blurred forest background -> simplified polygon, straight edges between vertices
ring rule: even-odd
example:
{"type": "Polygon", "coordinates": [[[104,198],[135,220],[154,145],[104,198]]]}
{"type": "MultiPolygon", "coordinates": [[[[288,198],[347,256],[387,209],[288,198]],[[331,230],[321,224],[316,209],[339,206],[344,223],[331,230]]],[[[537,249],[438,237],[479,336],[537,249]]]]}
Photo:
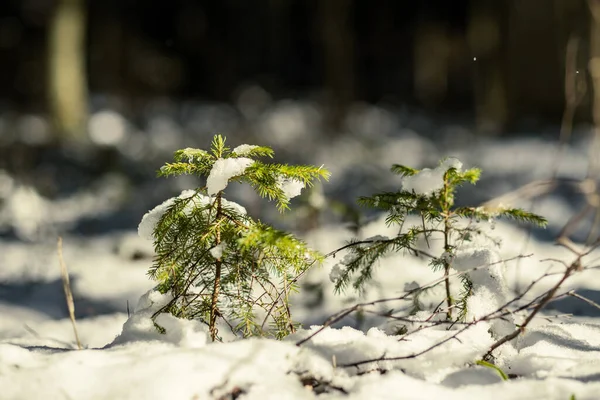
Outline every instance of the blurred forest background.
{"type": "MultiPolygon", "coordinates": [[[[26,216],[42,201],[69,196],[109,172],[127,180],[122,193],[150,193],[135,201],[140,209],[153,206],[168,194],[158,191],[154,172],[180,147],[206,147],[213,134],[219,132],[231,138],[233,143],[255,143],[273,146],[281,160],[288,162],[330,163],[332,152],[346,145],[335,162],[348,166],[327,188],[341,199],[350,198],[346,181],[366,192],[377,185],[378,171],[355,167],[364,156],[387,166],[389,160],[412,156],[416,167],[437,162],[434,153],[422,146],[413,151],[404,144],[392,152],[390,138],[428,137],[446,155],[446,143],[455,143],[463,133],[479,138],[522,133],[535,136],[549,133],[557,140],[561,119],[588,126],[600,119],[600,111],[594,113],[594,85],[600,75],[600,11],[600,0],[171,0],[1,0],[0,9],[0,199],[9,199],[17,184],[35,188],[24,193],[39,203],[14,197],[26,216]],[[389,146],[390,157],[385,159],[369,153],[377,142],[389,146]],[[356,143],[342,143],[354,135],[356,143]]],[[[139,221],[139,210],[118,213],[110,222],[131,226],[139,221]]],[[[109,180],[92,189],[91,198],[117,184],[109,180]]],[[[179,187],[172,183],[167,193],[189,187],[190,182],[179,187]]],[[[464,147],[474,143],[463,138],[464,147]]],[[[13,219],[15,211],[5,211],[13,219]]],[[[123,204],[133,201],[124,196],[123,204]]]]}
{"type": "MultiPolygon", "coordinates": [[[[598,8],[597,0],[435,0],[413,1],[385,0],[203,0],[3,0],[0,4],[0,107],[2,115],[23,114],[52,115],[54,133],[84,134],[91,99],[96,95],[118,99],[119,109],[134,118],[151,98],[193,99],[235,103],[248,85],[256,85],[274,98],[313,97],[327,110],[327,123],[336,130],[349,105],[358,101],[411,105],[434,114],[458,113],[469,116],[483,130],[500,132],[523,121],[560,122],[564,105],[565,50],[570,37],[579,39],[578,68],[587,75],[587,61],[600,50],[600,43],[594,39],[594,8],[598,8]]],[[[582,121],[590,118],[590,99],[584,99],[579,117],[582,121]]]]}

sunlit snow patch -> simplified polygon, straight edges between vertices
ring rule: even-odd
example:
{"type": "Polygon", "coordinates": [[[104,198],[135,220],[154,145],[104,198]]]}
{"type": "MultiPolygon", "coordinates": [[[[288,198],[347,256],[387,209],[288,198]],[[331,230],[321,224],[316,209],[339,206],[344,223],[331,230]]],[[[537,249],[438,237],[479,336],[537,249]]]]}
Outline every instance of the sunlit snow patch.
{"type": "Polygon", "coordinates": [[[36,236],[41,228],[48,224],[50,216],[51,203],[38,194],[34,187],[26,186],[17,186],[8,197],[0,209],[0,226],[5,225],[12,226],[18,237],[33,240],[36,236]]]}
{"type": "Polygon", "coordinates": [[[172,296],[168,294],[162,294],[155,290],[150,290],[140,298],[134,313],[125,323],[121,332],[108,347],[129,342],[154,340],[172,343],[185,348],[198,348],[207,345],[207,327],[199,321],[195,320],[181,319],[166,313],[159,314],[153,322],[152,316],[172,300],[172,296]],[[159,332],[155,323],[165,330],[164,334],[159,332]]]}
{"type": "MultiPolygon", "coordinates": [[[[472,246],[462,249],[455,256],[451,262],[452,267],[457,271],[466,273],[473,285],[472,294],[467,301],[467,320],[473,320],[481,318],[503,307],[509,299],[509,293],[504,274],[505,265],[498,253],[485,247],[472,246]]],[[[492,332],[500,337],[511,333],[515,328],[513,317],[509,315],[502,319],[497,319],[491,322],[492,332]]]]}
{"type": "MultiPolygon", "coordinates": [[[[299,340],[314,334],[312,338],[302,345],[316,351],[326,359],[335,359],[338,367],[342,367],[351,375],[359,375],[378,370],[402,370],[413,376],[430,381],[439,381],[449,373],[482,356],[492,343],[492,339],[485,326],[476,325],[459,333],[455,330],[447,330],[444,325],[422,330],[417,334],[410,335],[404,340],[399,340],[399,336],[389,336],[377,328],[371,328],[365,333],[347,326],[340,329],[328,328],[321,330],[321,326],[313,326],[308,330],[301,330],[289,336],[286,340],[299,340]],[[447,339],[455,334],[457,339],[453,340],[447,339]],[[354,363],[359,363],[351,367],[344,367],[354,363]],[[424,353],[417,357],[411,355],[424,353]],[[400,357],[394,360],[389,358],[400,357]]],[[[415,315],[414,318],[421,319],[421,315],[415,315]]],[[[415,321],[415,326],[421,325],[415,321]]]]}

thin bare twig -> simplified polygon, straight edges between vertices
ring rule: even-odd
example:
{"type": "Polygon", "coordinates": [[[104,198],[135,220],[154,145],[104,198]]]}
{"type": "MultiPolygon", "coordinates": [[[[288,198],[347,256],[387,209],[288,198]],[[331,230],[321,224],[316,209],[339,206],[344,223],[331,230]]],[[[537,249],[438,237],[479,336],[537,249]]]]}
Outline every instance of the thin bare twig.
{"type": "MultiPolygon", "coordinates": [[[[445,281],[446,277],[445,276],[436,279],[420,287],[411,290],[400,296],[375,300],[370,302],[358,303],[335,314],[334,314],[327,319],[320,328],[305,338],[296,342],[296,346],[300,346],[313,338],[327,328],[349,315],[366,307],[372,306],[393,301],[404,301],[420,291],[432,288],[440,284],[445,281]]],[[[530,257],[531,254],[527,255],[519,255],[508,259],[495,262],[479,267],[471,269],[468,271],[454,272],[447,277],[462,276],[467,272],[471,272],[490,267],[497,264],[506,262],[525,257],[530,257]]],[[[449,321],[443,321],[447,323],[449,321]]]]}
{"type": "Polygon", "coordinates": [[[524,331],[527,326],[540,311],[554,298],[556,293],[565,281],[574,273],[583,269],[581,261],[582,257],[590,253],[593,249],[589,249],[585,252],[580,252],[572,246],[570,240],[566,237],[560,237],[556,242],[576,254],[576,258],[569,266],[560,280],[549,290],[546,293],[542,299],[525,320],[516,330],[497,341],[490,347],[484,358],[490,357],[493,351],[499,347],[515,338],[524,331]]]}
{"type": "Polygon", "coordinates": [[[600,310],[600,304],[599,304],[588,298],[584,296],[578,294],[573,291],[569,291],[571,292],[565,293],[569,296],[574,297],[583,301],[600,310]]]}
{"type": "Polygon", "coordinates": [[[70,281],[65,261],[64,260],[62,250],[62,237],[58,237],[57,249],[58,253],[59,262],[61,270],[61,274],[66,301],[70,319],[71,321],[77,345],[79,350],[83,349],[78,333],[76,325],[75,314],[75,309],[73,297],[70,284],[70,281]]]}

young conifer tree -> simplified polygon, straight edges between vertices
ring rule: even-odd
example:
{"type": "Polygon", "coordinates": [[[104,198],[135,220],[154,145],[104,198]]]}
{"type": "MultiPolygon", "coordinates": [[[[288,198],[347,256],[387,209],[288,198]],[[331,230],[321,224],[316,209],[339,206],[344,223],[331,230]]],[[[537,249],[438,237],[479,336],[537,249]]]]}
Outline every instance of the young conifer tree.
{"type": "MultiPolygon", "coordinates": [[[[429,264],[434,270],[443,272],[445,291],[446,315],[448,320],[463,319],[467,313],[467,301],[474,288],[468,273],[460,274],[460,280],[463,286],[458,299],[454,298],[451,290],[450,277],[453,260],[462,246],[485,234],[477,224],[460,224],[463,220],[490,221],[498,217],[505,217],[543,227],[547,223],[543,217],[517,208],[498,208],[493,210],[480,207],[454,207],[456,188],[466,183],[475,184],[479,179],[481,171],[476,168],[462,170],[462,163],[453,157],[442,161],[437,168],[419,170],[396,164],[390,170],[403,178],[402,188],[395,192],[387,192],[360,198],[358,203],[387,213],[386,224],[400,226],[397,235],[391,238],[379,236],[360,241],[355,239],[347,247],[350,251],[339,264],[334,267],[331,276],[337,292],[341,291],[351,284],[356,290],[363,290],[372,276],[373,269],[379,259],[390,253],[399,252],[406,252],[430,258],[429,264]],[[432,253],[430,249],[419,248],[418,241],[423,239],[428,247],[433,240],[443,242],[440,254],[432,253]],[[421,223],[414,226],[404,226],[408,215],[417,215],[421,223]],[[458,310],[458,315],[453,319],[453,310],[458,310]]],[[[420,311],[419,297],[424,291],[418,288],[413,291],[414,311],[420,311]]]]}
{"type": "Polygon", "coordinates": [[[219,338],[217,327],[218,320],[226,323],[234,333],[245,336],[270,334],[280,338],[294,331],[295,327],[290,314],[288,295],[297,289],[297,278],[322,257],[292,235],[275,229],[247,215],[244,207],[224,198],[224,189],[233,182],[250,184],[262,196],[274,201],[281,212],[289,208],[290,199],[300,193],[301,189],[322,178],[327,179],[329,174],[325,169],[307,165],[288,165],[262,162],[259,158],[272,158],[274,153],[270,147],[242,145],[230,150],[220,134],[213,138],[210,151],[187,148],[175,152],[174,162],[165,164],[157,174],[164,177],[188,174],[206,178],[206,186],[183,192],[180,196],[170,199],[144,216],[140,228],[150,233],[154,240],[156,256],[148,275],[158,281],[158,291],[171,294],[172,299],[160,312],[169,312],[177,317],[200,320],[207,324],[213,341],[219,338]]]}

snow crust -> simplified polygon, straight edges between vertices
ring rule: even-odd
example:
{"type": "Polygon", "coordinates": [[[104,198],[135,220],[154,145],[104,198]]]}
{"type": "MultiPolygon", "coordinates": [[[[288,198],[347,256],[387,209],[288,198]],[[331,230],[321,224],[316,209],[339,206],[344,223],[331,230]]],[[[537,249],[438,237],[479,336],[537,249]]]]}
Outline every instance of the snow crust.
{"type": "Polygon", "coordinates": [[[238,158],[229,158],[225,159],[221,158],[215,161],[207,179],[207,191],[209,195],[214,195],[227,187],[229,179],[236,176],[242,175],[247,168],[254,163],[254,160],[243,157],[238,158]]]}
{"type": "MultiPolygon", "coordinates": [[[[586,305],[574,300],[537,318],[511,346],[502,347],[496,362],[506,372],[519,377],[501,383],[493,371],[471,364],[494,337],[488,332],[490,325],[478,324],[472,334],[450,342],[431,358],[373,362],[360,367],[341,368],[341,364],[362,358],[413,354],[450,331],[427,329],[404,340],[392,334],[394,323],[367,315],[361,319],[351,316],[338,323],[350,328],[328,328],[298,349],[291,338],[284,342],[255,339],[212,344],[207,342],[205,327],[159,314],[157,320],[168,332],[160,336],[149,327],[149,315],[169,298],[149,293],[128,319],[125,306],[150,288],[152,282],[145,276],[151,258],[133,261],[128,258],[136,249],[120,250],[121,237],[114,234],[90,238],[65,237],[65,259],[71,273],[77,311],[86,316],[77,320],[85,350],[75,352],[71,324],[65,313],[54,240],[57,227],[69,226],[84,215],[93,217],[116,210],[114,197],[104,195],[117,185],[109,183],[96,192],[83,191],[72,198],[40,201],[14,184],[0,186],[2,228],[11,229],[20,239],[31,240],[41,233],[52,244],[0,240],[0,399],[108,399],[231,398],[236,388],[243,392],[239,399],[477,399],[507,400],[511,399],[596,400],[600,391],[600,325],[596,316],[566,318],[562,313],[580,312],[586,305]],[[304,387],[299,380],[313,377],[325,384],[304,387]],[[368,367],[388,369],[385,374],[368,367]]],[[[373,112],[365,124],[353,120],[352,127],[370,135],[373,147],[344,136],[328,147],[316,140],[297,140],[318,135],[313,111],[296,113],[290,103],[291,113],[270,114],[271,136],[279,138],[278,156],[287,150],[315,154],[314,164],[328,163],[336,176],[359,177],[364,184],[349,187],[347,178],[329,183],[328,188],[354,200],[357,188],[367,194],[379,189],[383,179],[373,165],[384,167],[399,160],[413,166],[439,156],[437,148],[428,138],[400,130],[385,122],[398,116],[373,112]],[[387,130],[384,138],[372,136],[383,125],[387,130]]],[[[524,251],[525,229],[499,221],[494,232],[505,243],[498,255],[475,245],[456,254],[453,267],[482,284],[469,306],[474,318],[497,305],[503,285],[518,291],[546,272],[559,272],[535,285],[526,300],[537,297],[559,280],[563,265],[540,259],[570,260],[571,254],[534,234],[524,251]],[[505,260],[523,253],[536,256],[493,266],[498,257],[505,260]]],[[[481,145],[469,146],[458,137],[453,152],[471,164],[481,166],[494,185],[487,186],[490,197],[512,190],[518,182],[546,178],[549,165],[554,165],[554,143],[533,139],[481,140],[481,145]]],[[[396,296],[438,278],[421,258],[396,255],[384,258],[374,272],[374,286],[365,295],[365,301],[396,296]]],[[[359,301],[354,292],[333,296],[327,276],[336,260],[328,259],[323,267],[313,269],[303,278],[320,287],[321,302],[309,307],[307,299],[315,294],[303,289],[302,296],[293,297],[293,315],[303,322],[320,323],[332,314],[359,301]]],[[[356,234],[349,225],[335,224],[307,233],[310,244],[324,252],[340,247],[356,234]]],[[[539,205],[556,231],[573,215],[572,204],[559,196],[550,195],[539,205]]],[[[581,144],[580,148],[566,147],[560,175],[577,178],[586,174],[588,146],[581,144]]],[[[564,290],[585,290],[593,297],[600,289],[597,269],[574,274],[564,290]]],[[[137,160],[146,157],[140,137],[132,134],[118,144],[120,151],[137,160]]],[[[392,236],[397,233],[380,219],[359,229],[360,238],[383,232],[392,236]]],[[[415,330],[427,315],[418,313],[407,326],[415,330]]],[[[171,148],[183,148],[187,136],[182,135],[171,148]]],[[[295,334],[302,338],[315,331],[317,326],[295,334]]],[[[233,119],[215,117],[213,123],[226,124],[233,119]]],[[[439,243],[431,241],[431,252],[439,254],[439,243]]],[[[597,252],[586,259],[585,263],[597,262],[597,252]]],[[[195,121],[217,114],[211,109],[195,121]]],[[[422,124],[429,124],[421,115],[415,117],[422,124]]]]}
{"type": "MultiPolygon", "coordinates": [[[[473,293],[467,301],[467,320],[478,319],[503,307],[509,300],[509,291],[505,276],[505,266],[499,254],[488,247],[474,246],[464,248],[457,252],[451,264],[453,269],[460,272],[465,272],[473,284],[473,293]]],[[[509,334],[516,329],[513,317],[509,315],[502,319],[498,319],[491,322],[491,328],[496,337],[501,337],[509,334]]]]}
{"type": "MultiPolygon", "coordinates": [[[[319,325],[300,331],[283,342],[255,339],[212,344],[208,341],[206,327],[193,321],[181,320],[162,313],[155,321],[167,330],[165,335],[158,334],[149,317],[171,298],[150,290],[143,295],[131,316],[120,314],[112,318],[85,319],[78,322],[84,346],[96,346],[80,351],[73,350],[72,328],[67,317],[53,322],[42,314],[25,313],[10,307],[0,308],[4,325],[0,324],[0,383],[2,398],[91,399],[117,398],[122,399],[217,398],[242,389],[245,399],[316,399],[320,389],[327,392],[317,397],[327,399],[456,399],[481,398],[502,400],[543,398],[553,400],[564,400],[575,394],[577,399],[597,399],[600,383],[595,377],[600,375],[600,327],[599,323],[549,322],[543,319],[536,325],[531,325],[515,344],[512,352],[504,348],[497,362],[505,372],[520,375],[519,379],[501,383],[491,370],[472,365],[494,340],[486,324],[478,324],[431,352],[415,358],[390,361],[377,361],[381,357],[406,357],[423,350],[456,332],[443,327],[426,329],[403,340],[382,328],[372,328],[364,332],[353,327],[327,328],[299,348],[294,342],[315,332],[319,325]],[[37,336],[24,329],[14,329],[25,318],[37,336]],[[376,361],[345,369],[343,364],[370,359],[376,361]],[[300,382],[318,382],[311,389],[300,382]]],[[[418,282],[428,282],[433,276],[425,260],[390,257],[383,260],[374,277],[378,283],[377,297],[396,295],[399,288],[413,289],[418,282]]],[[[452,264],[456,270],[464,271],[483,284],[497,285],[494,268],[503,269],[495,253],[476,245],[456,254],[452,264]]],[[[131,281],[118,270],[124,267],[115,258],[106,261],[118,267],[108,273],[113,279],[97,279],[95,268],[108,269],[94,261],[95,269],[88,266],[99,256],[83,257],[87,250],[71,254],[67,247],[67,262],[80,277],[104,288],[106,293],[125,290],[114,283],[131,281]]],[[[2,252],[11,262],[11,268],[0,270],[0,277],[17,281],[24,279],[10,270],[32,264],[32,252],[23,253],[22,262],[12,247],[0,243],[2,252]]],[[[326,249],[341,246],[352,233],[337,226],[325,228],[309,242],[317,242],[326,249]]],[[[500,221],[494,232],[507,240],[516,242],[502,258],[506,258],[513,251],[521,252],[520,231],[500,221]]],[[[330,286],[324,290],[326,313],[341,310],[351,297],[331,296],[330,286]]],[[[524,259],[522,281],[526,282],[548,269],[536,260],[524,259]]],[[[536,253],[560,258],[555,246],[534,242],[536,253]]],[[[417,329],[429,313],[416,313],[407,325],[410,330],[417,329]]],[[[364,228],[363,237],[373,237],[370,231],[383,232],[384,220],[364,228]]],[[[145,262],[135,273],[144,279],[145,262]]],[[[327,267],[313,271],[321,277],[327,273],[327,267]]],[[[313,319],[319,311],[307,310],[313,319]]],[[[588,277],[580,283],[595,282],[588,277]]],[[[80,294],[88,294],[91,285],[80,294]]],[[[357,323],[352,319],[344,323],[357,323]]]]}
{"type": "Polygon", "coordinates": [[[144,341],[155,341],[171,343],[184,348],[195,348],[204,347],[208,341],[207,330],[206,326],[195,320],[179,319],[167,313],[162,313],[157,316],[155,320],[156,324],[165,329],[166,333],[162,334],[158,331],[151,318],[158,311],[172,300],[172,296],[166,294],[162,294],[155,290],[150,290],[141,297],[135,309],[134,314],[124,323],[122,332],[106,347],[111,347],[131,342],[144,341]]]}
{"type": "MultiPolygon", "coordinates": [[[[407,357],[426,349],[457,332],[448,331],[443,327],[424,330],[418,335],[410,336],[410,340],[404,341],[398,341],[398,337],[388,335],[377,328],[371,328],[365,333],[347,326],[340,329],[326,328],[308,342],[306,346],[313,349],[328,359],[334,357],[338,366],[366,360],[373,360],[372,362],[361,364],[346,370],[353,374],[361,374],[376,370],[397,370],[401,369],[413,376],[432,381],[437,382],[453,370],[483,355],[492,341],[484,326],[476,326],[457,336],[459,340],[451,340],[435,349],[416,358],[376,361],[381,358],[407,357]],[[452,357],[445,357],[444,354],[452,354],[452,357]]],[[[322,327],[314,326],[309,330],[292,335],[290,339],[297,339],[304,338],[322,327]]]]}
{"type": "Polygon", "coordinates": [[[451,157],[444,160],[439,166],[434,169],[425,168],[412,176],[404,177],[402,181],[402,188],[406,191],[413,191],[417,194],[425,195],[427,196],[443,188],[443,178],[446,171],[452,168],[459,170],[461,169],[463,164],[456,158],[451,157]]]}
{"type": "Polygon", "coordinates": [[[154,291],[144,294],[118,337],[102,349],[71,350],[57,347],[57,342],[45,341],[45,346],[33,348],[15,341],[0,341],[0,385],[3,399],[35,398],[56,399],[66,398],[103,399],[226,398],[237,391],[246,399],[353,399],[445,399],[486,398],[498,400],[543,398],[553,400],[561,400],[575,394],[578,399],[595,400],[600,382],[586,379],[600,372],[596,359],[600,354],[600,326],[574,324],[533,328],[523,338],[520,354],[516,355],[511,364],[500,365],[505,371],[526,376],[506,383],[491,369],[467,364],[481,355],[489,342],[482,325],[418,358],[390,361],[375,361],[355,367],[343,368],[343,364],[365,360],[414,354],[452,333],[443,329],[427,330],[405,342],[374,327],[365,333],[349,327],[339,329],[327,328],[300,347],[295,346],[295,340],[306,337],[321,327],[316,326],[303,330],[283,341],[252,339],[221,343],[209,343],[205,326],[188,321],[160,315],[156,321],[168,329],[165,335],[157,334],[148,317],[171,299],[154,291]]]}

